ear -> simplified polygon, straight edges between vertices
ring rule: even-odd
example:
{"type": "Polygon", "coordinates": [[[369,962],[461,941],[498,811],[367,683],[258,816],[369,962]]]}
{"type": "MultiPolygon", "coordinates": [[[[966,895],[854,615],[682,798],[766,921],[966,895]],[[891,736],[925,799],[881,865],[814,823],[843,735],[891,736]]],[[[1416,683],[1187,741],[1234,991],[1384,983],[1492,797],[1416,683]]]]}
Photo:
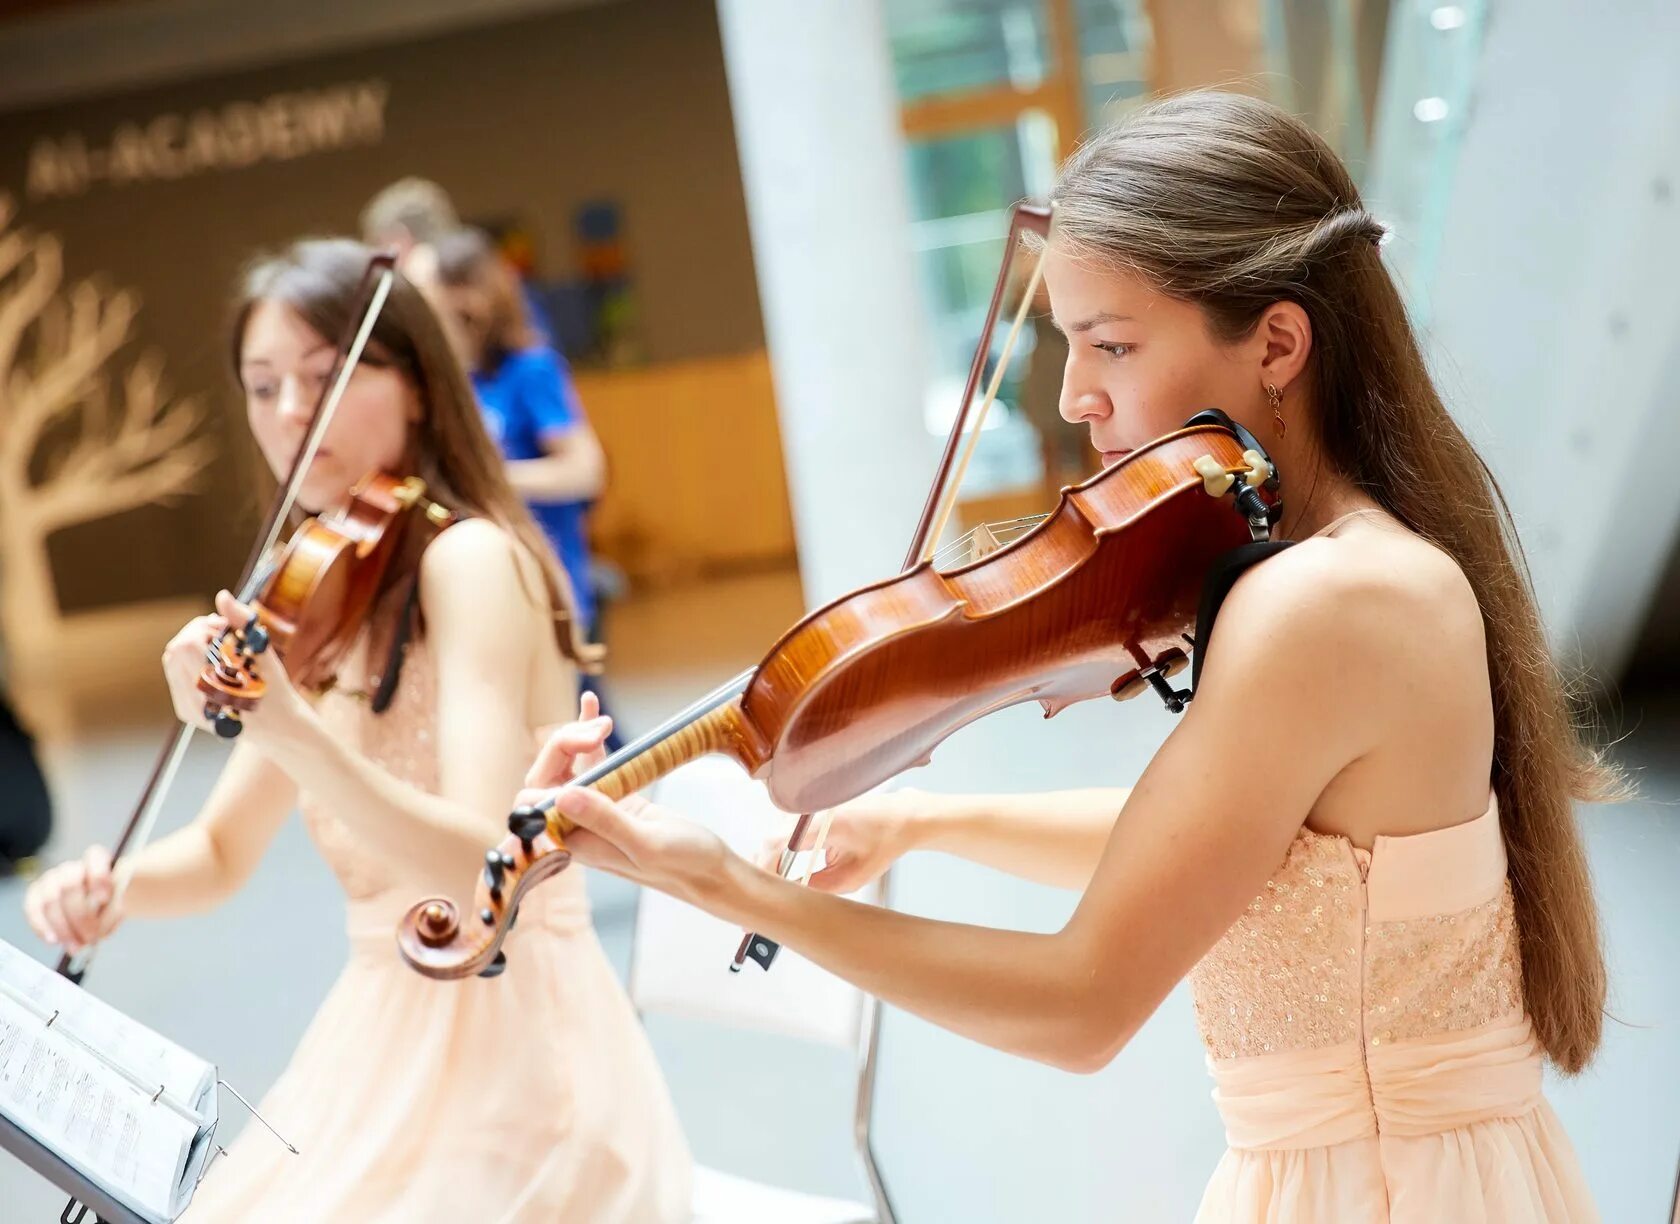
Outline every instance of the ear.
{"type": "Polygon", "coordinates": [[[1306,311],[1297,303],[1285,300],[1273,303],[1262,313],[1254,333],[1259,346],[1261,379],[1286,391],[1305,369],[1313,343],[1312,326],[1306,311]]]}

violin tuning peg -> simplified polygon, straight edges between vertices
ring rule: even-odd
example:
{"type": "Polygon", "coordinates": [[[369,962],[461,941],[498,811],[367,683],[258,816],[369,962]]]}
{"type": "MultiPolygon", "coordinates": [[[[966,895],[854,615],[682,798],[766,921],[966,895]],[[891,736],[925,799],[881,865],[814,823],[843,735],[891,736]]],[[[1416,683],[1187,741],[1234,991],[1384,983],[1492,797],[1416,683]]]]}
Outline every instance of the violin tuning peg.
{"type": "Polygon", "coordinates": [[[507,963],[505,952],[498,951],[489,965],[477,975],[482,978],[495,978],[505,971],[507,963]]]}
{"type": "Polygon", "coordinates": [[[204,712],[206,718],[210,723],[217,737],[224,739],[235,739],[242,732],[242,724],[236,713],[220,709],[212,703],[207,703],[204,712]]]}
{"type": "Polygon", "coordinates": [[[535,807],[527,806],[516,809],[508,818],[508,831],[519,839],[527,856],[531,854],[535,838],[547,830],[547,819],[545,814],[535,807]]]}
{"type": "Polygon", "coordinates": [[[1203,455],[1194,461],[1193,466],[1198,475],[1202,478],[1205,490],[1210,495],[1216,497],[1221,496],[1230,489],[1236,479],[1219,462],[1210,455],[1203,455]]]}
{"type": "Polygon", "coordinates": [[[244,644],[247,655],[255,655],[263,653],[268,649],[271,641],[269,631],[259,623],[253,623],[246,628],[243,633],[244,644]]]}

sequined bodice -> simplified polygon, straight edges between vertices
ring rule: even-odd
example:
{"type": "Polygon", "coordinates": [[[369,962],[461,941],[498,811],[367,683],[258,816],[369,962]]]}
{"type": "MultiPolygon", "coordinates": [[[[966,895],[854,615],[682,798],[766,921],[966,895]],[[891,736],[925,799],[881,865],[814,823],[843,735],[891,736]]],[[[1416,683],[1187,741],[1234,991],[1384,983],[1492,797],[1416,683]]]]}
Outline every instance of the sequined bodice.
{"type": "Polygon", "coordinates": [[[1302,831],[1262,892],[1191,974],[1196,1010],[1204,1042],[1215,1060],[1347,1045],[1372,1050],[1397,1042],[1469,1030],[1522,1014],[1521,970],[1512,900],[1495,808],[1490,810],[1467,824],[1413,837],[1379,838],[1372,853],[1355,848],[1345,838],[1302,831]]]}
{"type": "MultiPolygon", "coordinates": [[[[438,790],[438,769],[434,736],[436,720],[436,685],[434,664],[422,640],[409,641],[400,682],[389,709],[375,716],[364,693],[349,686],[331,690],[318,703],[320,716],[340,739],[397,778],[431,794],[438,790]]],[[[365,843],[347,823],[305,791],[300,802],[301,813],[312,839],[352,900],[373,896],[399,883],[379,847],[365,843]]]]}

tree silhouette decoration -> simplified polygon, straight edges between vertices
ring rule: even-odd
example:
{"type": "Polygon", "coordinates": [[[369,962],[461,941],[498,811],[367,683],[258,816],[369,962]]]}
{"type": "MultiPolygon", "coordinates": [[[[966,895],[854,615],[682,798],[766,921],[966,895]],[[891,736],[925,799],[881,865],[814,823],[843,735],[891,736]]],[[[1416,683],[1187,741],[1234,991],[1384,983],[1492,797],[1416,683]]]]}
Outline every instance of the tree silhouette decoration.
{"type": "Polygon", "coordinates": [[[48,536],[61,529],[171,499],[194,489],[214,450],[211,440],[199,434],[204,411],[191,397],[171,401],[158,351],[143,351],[120,372],[114,359],[129,342],[139,307],[139,296],[128,290],[108,291],[89,279],[65,286],[62,243],[56,235],[12,227],[16,209],[12,197],[0,194],[0,627],[11,659],[52,652],[64,625],[47,551],[48,536]]]}

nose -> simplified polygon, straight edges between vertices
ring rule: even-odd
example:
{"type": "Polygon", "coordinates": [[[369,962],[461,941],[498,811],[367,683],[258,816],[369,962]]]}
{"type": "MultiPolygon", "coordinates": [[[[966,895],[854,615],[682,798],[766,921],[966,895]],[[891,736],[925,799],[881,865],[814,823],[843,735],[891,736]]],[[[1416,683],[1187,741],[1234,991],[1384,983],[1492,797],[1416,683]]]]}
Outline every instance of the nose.
{"type": "Polygon", "coordinates": [[[282,381],[277,402],[277,414],[280,420],[288,424],[306,425],[312,413],[313,404],[306,401],[296,377],[288,374],[282,381]]]}
{"type": "Polygon", "coordinates": [[[1059,412],[1063,419],[1074,425],[1102,420],[1112,415],[1113,405],[1106,392],[1096,387],[1077,385],[1070,370],[1065,378],[1058,406],[1059,412]]]}

